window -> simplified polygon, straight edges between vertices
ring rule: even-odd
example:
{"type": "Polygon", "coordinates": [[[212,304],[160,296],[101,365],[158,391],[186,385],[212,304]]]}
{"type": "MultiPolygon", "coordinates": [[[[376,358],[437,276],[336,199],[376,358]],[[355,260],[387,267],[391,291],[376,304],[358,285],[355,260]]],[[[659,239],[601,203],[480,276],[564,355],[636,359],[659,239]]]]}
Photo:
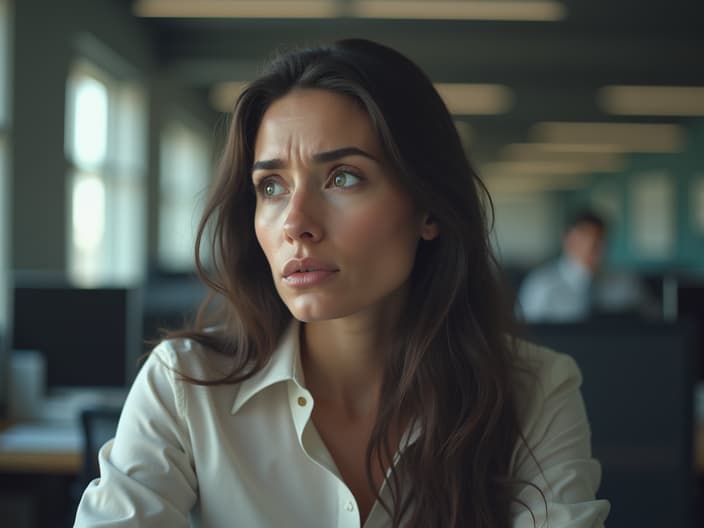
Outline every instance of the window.
{"type": "Polygon", "coordinates": [[[7,0],[0,0],[0,135],[3,135],[8,123],[8,115],[9,103],[8,99],[10,71],[9,62],[10,59],[9,54],[10,43],[9,32],[9,8],[7,0]]]}
{"type": "Polygon", "coordinates": [[[194,246],[196,229],[203,209],[205,193],[209,180],[211,167],[208,145],[204,138],[204,134],[199,134],[195,128],[181,122],[172,122],[166,126],[162,135],[160,154],[160,170],[158,259],[160,268],[177,273],[194,269],[194,246]]]}
{"type": "Polygon", "coordinates": [[[9,8],[7,0],[0,0],[0,354],[2,349],[6,326],[9,318],[8,278],[4,272],[10,268],[9,241],[10,218],[9,203],[9,180],[8,140],[10,124],[9,111],[9,81],[10,77],[9,56],[10,43],[9,32],[9,8]]]}
{"type": "Polygon", "coordinates": [[[139,281],[143,276],[145,265],[146,227],[145,126],[145,107],[142,92],[136,83],[114,79],[91,63],[80,61],[74,65],[68,79],[67,99],[66,153],[70,166],[68,199],[70,211],[68,265],[69,273],[76,284],[87,285],[99,283],[127,284],[139,281]]]}

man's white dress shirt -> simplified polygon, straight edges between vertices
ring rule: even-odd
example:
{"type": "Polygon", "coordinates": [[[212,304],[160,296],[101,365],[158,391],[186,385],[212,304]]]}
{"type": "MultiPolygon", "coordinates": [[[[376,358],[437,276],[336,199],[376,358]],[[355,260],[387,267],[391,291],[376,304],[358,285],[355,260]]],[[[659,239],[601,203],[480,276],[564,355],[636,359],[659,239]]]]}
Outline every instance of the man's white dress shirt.
{"type": "Polygon", "coordinates": [[[638,314],[645,317],[657,317],[660,310],[658,304],[651,297],[641,282],[634,276],[628,273],[612,271],[600,271],[594,275],[578,262],[567,256],[563,256],[555,261],[540,267],[528,274],[521,285],[518,295],[518,312],[528,322],[575,322],[584,320],[595,314],[603,315],[625,313],[638,314]]]}
{"type": "MultiPolygon", "coordinates": [[[[93,481],[83,493],[74,528],[140,527],[265,528],[360,528],[361,522],[355,498],[342,479],[310,416],[315,401],[305,387],[299,352],[299,323],[292,323],[268,365],[250,379],[235,385],[203,387],[179,380],[178,372],[197,377],[211,377],[227,372],[227,359],[205,350],[192,340],[170,340],[159,345],[146,361],[130,391],[114,438],[99,451],[100,478],[93,481]]],[[[610,508],[606,500],[594,500],[600,479],[600,464],[591,458],[590,431],[579,388],[582,378],[572,358],[524,343],[519,356],[531,372],[518,378],[520,424],[540,468],[522,443],[517,444],[511,459],[511,476],[536,484],[546,496],[547,506],[538,492],[527,484],[519,487],[518,498],[530,506],[533,515],[518,504],[511,510],[514,528],[530,528],[544,526],[547,518],[551,528],[589,528],[602,526],[610,508]]],[[[380,503],[376,503],[363,526],[367,528],[389,527],[391,521],[380,503]]],[[[402,466],[403,448],[416,440],[418,429],[405,434],[394,462],[402,466]]],[[[388,490],[382,488],[382,497],[389,499],[388,490]]]]}

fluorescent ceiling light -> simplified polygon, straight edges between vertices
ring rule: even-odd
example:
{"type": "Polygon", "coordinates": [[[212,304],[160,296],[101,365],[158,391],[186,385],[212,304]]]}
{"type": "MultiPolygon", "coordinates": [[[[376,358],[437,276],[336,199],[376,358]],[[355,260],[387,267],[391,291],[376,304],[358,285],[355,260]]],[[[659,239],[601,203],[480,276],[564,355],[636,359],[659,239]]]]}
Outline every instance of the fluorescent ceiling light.
{"type": "Polygon", "coordinates": [[[593,171],[585,164],[578,161],[498,161],[483,164],[481,175],[485,174],[489,177],[498,177],[511,175],[542,176],[548,175],[585,174],[593,171]]]}
{"type": "Polygon", "coordinates": [[[465,149],[469,147],[473,139],[474,133],[470,124],[464,121],[456,120],[455,119],[454,123],[459,136],[462,143],[465,149]]]}
{"type": "Polygon", "coordinates": [[[566,17],[566,8],[561,2],[554,0],[439,0],[435,1],[417,0],[350,0],[343,2],[339,0],[134,0],[133,11],[136,15],[144,17],[225,18],[330,18],[342,16],[353,16],[367,18],[412,19],[484,20],[517,21],[556,21],[566,17]]]}
{"type": "Polygon", "coordinates": [[[210,91],[209,97],[211,105],[218,111],[224,113],[232,112],[235,102],[243,90],[247,85],[249,81],[230,81],[216,84],[210,91]]]}
{"type": "Polygon", "coordinates": [[[589,176],[578,174],[570,175],[497,175],[484,177],[483,180],[492,196],[496,195],[521,194],[562,190],[572,190],[585,188],[590,180],[589,176]]]}
{"type": "Polygon", "coordinates": [[[566,8],[561,2],[550,0],[440,0],[433,1],[418,0],[361,0],[351,5],[355,15],[368,18],[420,19],[473,20],[530,21],[557,21],[563,19],[566,15],[566,8]]]}
{"type": "Polygon", "coordinates": [[[529,132],[530,138],[539,143],[569,144],[618,145],[628,152],[672,153],[683,150],[685,142],[685,133],[682,126],[674,124],[610,123],[588,122],[542,122],[533,126],[529,132]]]}
{"type": "Polygon", "coordinates": [[[178,18],[331,18],[339,15],[339,11],[335,2],[327,0],[181,0],[135,0],[132,11],[138,16],[145,17],[178,18]]]}
{"type": "Polygon", "coordinates": [[[450,113],[457,115],[493,115],[507,113],[513,105],[514,97],[512,90],[504,85],[494,84],[439,83],[435,83],[435,87],[443,99],[450,113]]]}
{"type": "Polygon", "coordinates": [[[608,86],[599,90],[597,96],[598,104],[606,113],[621,115],[669,116],[704,116],[704,87],[700,86],[608,86]]]}
{"type": "Polygon", "coordinates": [[[622,153],[608,152],[610,153],[600,152],[596,156],[594,152],[552,151],[541,149],[540,144],[528,143],[513,143],[503,148],[501,153],[504,160],[514,162],[569,162],[580,163],[588,170],[595,172],[614,172],[625,167],[625,159],[622,153]]]}
{"type": "Polygon", "coordinates": [[[616,154],[629,152],[623,145],[607,143],[558,143],[532,142],[530,143],[515,143],[505,147],[520,148],[529,148],[533,150],[542,151],[548,153],[552,152],[555,153],[603,154],[616,154]]]}
{"type": "MultiPolygon", "coordinates": [[[[501,114],[509,111],[512,106],[514,98],[512,91],[508,87],[492,84],[478,84],[443,83],[434,85],[452,114],[461,115],[488,115],[501,114]]],[[[210,98],[212,106],[222,112],[230,112],[236,99],[248,81],[219,82],[211,91],[210,98]]],[[[461,135],[468,132],[466,123],[464,131],[458,126],[461,135]]]]}

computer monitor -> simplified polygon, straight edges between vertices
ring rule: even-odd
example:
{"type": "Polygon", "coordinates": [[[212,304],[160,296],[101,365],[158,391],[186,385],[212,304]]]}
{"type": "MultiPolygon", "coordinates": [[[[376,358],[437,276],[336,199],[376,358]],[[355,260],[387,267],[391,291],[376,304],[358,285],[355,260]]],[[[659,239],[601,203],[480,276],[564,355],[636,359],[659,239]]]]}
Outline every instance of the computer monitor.
{"type": "Polygon", "coordinates": [[[130,384],[137,370],[137,362],[141,349],[141,307],[138,290],[126,288],[103,288],[87,289],[61,285],[16,284],[14,288],[12,348],[38,350],[46,357],[47,385],[49,389],[68,388],[123,388],[130,384]]]}
{"type": "MultiPolygon", "coordinates": [[[[677,317],[681,320],[688,320],[700,328],[704,329],[704,279],[681,279],[678,281],[677,296],[677,317]]],[[[697,352],[699,363],[698,380],[704,380],[704,338],[699,343],[699,347],[697,352]]]]}

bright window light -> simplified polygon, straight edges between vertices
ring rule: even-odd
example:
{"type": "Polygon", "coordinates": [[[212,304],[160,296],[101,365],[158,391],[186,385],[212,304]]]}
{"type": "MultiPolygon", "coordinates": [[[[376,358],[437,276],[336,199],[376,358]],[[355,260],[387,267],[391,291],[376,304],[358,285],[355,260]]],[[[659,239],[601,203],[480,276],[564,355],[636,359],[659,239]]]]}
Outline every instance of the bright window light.
{"type": "Polygon", "coordinates": [[[106,158],[108,129],[108,95],[106,86],[97,80],[89,77],[81,77],[77,82],[75,89],[73,143],[73,151],[77,164],[85,166],[92,166],[101,163],[106,158]]]}
{"type": "Polygon", "coordinates": [[[105,230],[105,186],[101,179],[95,176],[79,176],[73,188],[72,205],[73,203],[72,214],[73,237],[76,248],[84,252],[91,252],[99,248],[102,242],[105,230]]]}
{"type": "Polygon", "coordinates": [[[114,77],[94,63],[78,59],[70,71],[67,82],[66,147],[70,187],[67,192],[71,214],[71,233],[67,256],[69,273],[75,284],[89,287],[99,284],[133,284],[142,279],[146,265],[146,185],[145,181],[146,115],[143,91],[137,82],[114,77]]]}
{"type": "Polygon", "coordinates": [[[160,183],[158,257],[160,268],[172,271],[188,271],[194,269],[194,244],[197,225],[202,212],[207,186],[210,178],[210,162],[208,146],[203,133],[199,133],[198,129],[180,121],[174,121],[165,127],[162,137],[160,152],[160,183]]]}

